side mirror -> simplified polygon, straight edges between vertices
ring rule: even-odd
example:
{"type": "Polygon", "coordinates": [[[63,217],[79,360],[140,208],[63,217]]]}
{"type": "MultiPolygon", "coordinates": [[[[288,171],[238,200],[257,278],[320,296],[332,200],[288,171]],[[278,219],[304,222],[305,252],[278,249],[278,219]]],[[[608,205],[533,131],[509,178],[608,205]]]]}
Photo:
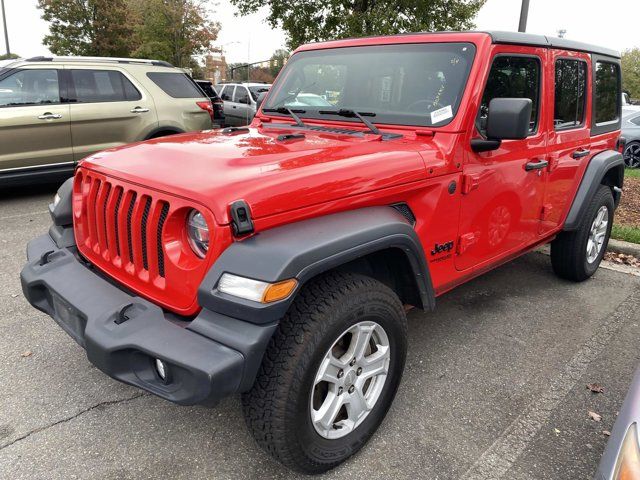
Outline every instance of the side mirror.
{"type": "Polygon", "coordinates": [[[486,121],[486,126],[487,140],[483,139],[473,139],[471,145],[472,149],[477,152],[490,151],[499,148],[502,140],[521,140],[526,138],[529,134],[532,109],[532,100],[524,98],[494,98],[489,105],[489,110],[486,121]]]}
{"type": "Polygon", "coordinates": [[[258,96],[256,103],[256,110],[259,110],[266,97],[268,92],[261,92],[258,96]]]}

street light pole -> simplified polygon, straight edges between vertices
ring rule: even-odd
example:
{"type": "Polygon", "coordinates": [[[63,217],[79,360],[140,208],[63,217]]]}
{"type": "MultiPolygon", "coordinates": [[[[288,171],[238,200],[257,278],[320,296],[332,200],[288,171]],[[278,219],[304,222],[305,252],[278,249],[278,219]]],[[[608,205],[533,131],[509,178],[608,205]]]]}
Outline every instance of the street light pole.
{"type": "Polygon", "coordinates": [[[0,0],[0,3],[2,12],[4,31],[7,57],[11,54],[10,50],[8,34],[6,16],[5,11],[4,0],[0,0]]]}
{"type": "Polygon", "coordinates": [[[530,0],[522,0],[522,4],[520,18],[519,27],[518,31],[521,32],[526,32],[527,22],[528,18],[529,6],[530,0]]]}

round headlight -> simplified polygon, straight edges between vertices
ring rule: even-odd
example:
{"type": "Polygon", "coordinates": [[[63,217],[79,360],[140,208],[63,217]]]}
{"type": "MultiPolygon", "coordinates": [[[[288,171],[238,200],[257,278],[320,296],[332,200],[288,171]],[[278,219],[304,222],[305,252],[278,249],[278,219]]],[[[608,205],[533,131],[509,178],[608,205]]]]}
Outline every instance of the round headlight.
{"type": "Polygon", "coordinates": [[[209,246],[210,234],[208,226],[204,217],[198,210],[192,210],[189,214],[187,220],[187,234],[189,243],[195,254],[202,258],[206,256],[209,246]]]}

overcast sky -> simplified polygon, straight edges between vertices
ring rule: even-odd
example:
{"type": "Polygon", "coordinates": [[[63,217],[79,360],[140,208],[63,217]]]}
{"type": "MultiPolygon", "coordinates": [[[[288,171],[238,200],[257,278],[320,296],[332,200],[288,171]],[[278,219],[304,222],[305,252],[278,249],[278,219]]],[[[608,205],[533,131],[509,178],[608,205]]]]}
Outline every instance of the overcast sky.
{"type": "MultiPolygon", "coordinates": [[[[567,29],[566,38],[588,42],[620,50],[633,47],[640,47],[637,22],[640,17],[640,1],[635,0],[540,0],[531,0],[528,28],[528,32],[555,36],[558,29],[567,29]]],[[[264,21],[266,15],[265,11],[246,17],[236,17],[229,0],[219,0],[211,15],[223,25],[217,44],[223,46],[229,62],[259,61],[268,59],[274,50],[285,45],[285,34],[279,30],[272,30],[264,21]]],[[[40,17],[40,13],[36,7],[37,0],[5,0],[11,50],[25,57],[49,54],[47,48],[42,45],[42,38],[47,32],[47,24],[40,17]]],[[[488,0],[476,19],[477,29],[517,30],[521,2],[517,0],[488,0]]],[[[0,45],[4,54],[4,38],[1,34],[0,45]]]]}

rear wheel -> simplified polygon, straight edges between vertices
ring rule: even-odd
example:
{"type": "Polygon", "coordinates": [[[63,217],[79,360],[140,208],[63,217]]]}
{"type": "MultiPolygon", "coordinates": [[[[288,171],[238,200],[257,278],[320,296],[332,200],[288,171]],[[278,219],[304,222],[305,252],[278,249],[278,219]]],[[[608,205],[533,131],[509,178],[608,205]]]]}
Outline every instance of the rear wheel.
{"type": "Polygon", "coordinates": [[[640,142],[635,141],[630,143],[625,147],[624,154],[624,159],[625,165],[629,168],[640,168],[640,142]]]}
{"type": "Polygon", "coordinates": [[[243,396],[243,408],[248,427],[259,445],[284,465],[304,473],[321,473],[338,465],[361,448],[382,422],[398,388],[406,356],[406,318],[401,302],[392,290],[379,282],[368,277],[339,273],[330,273],[315,280],[304,288],[281,323],[269,346],[253,389],[243,396]]]}
{"type": "Polygon", "coordinates": [[[551,259],[553,268],[556,274],[562,278],[577,281],[583,281],[592,276],[598,268],[606,251],[611,232],[615,207],[612,193],[610,187],[601,185],[591,201],[580,226],[576,231],[562,232],[551,244],[551,259]]]}

